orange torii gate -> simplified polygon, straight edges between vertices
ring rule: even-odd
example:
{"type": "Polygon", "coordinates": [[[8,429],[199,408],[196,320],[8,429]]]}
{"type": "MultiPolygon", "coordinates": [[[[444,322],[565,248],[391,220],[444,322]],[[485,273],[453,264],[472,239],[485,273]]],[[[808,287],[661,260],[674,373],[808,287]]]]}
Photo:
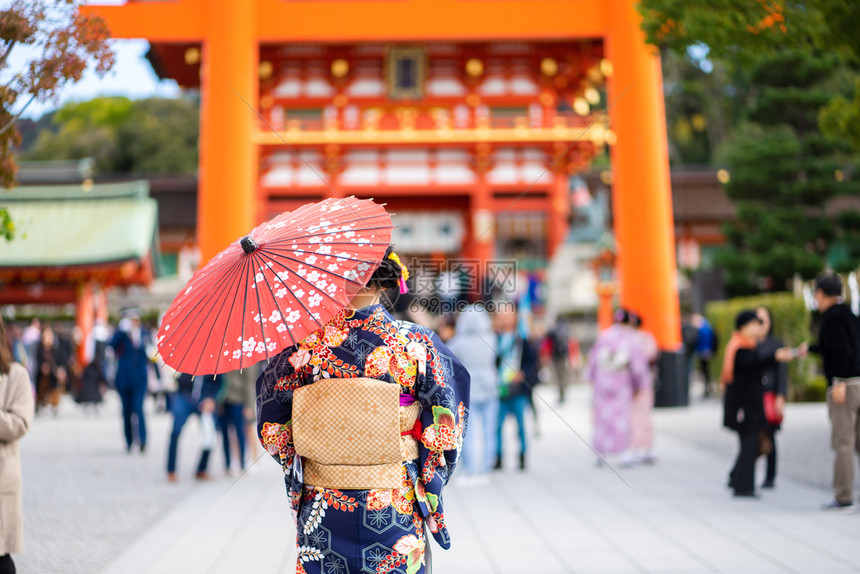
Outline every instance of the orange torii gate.
{"type": "Polygon", "coordinates": [[[360,2],[353,0],[178,0],[129,2],[120,6],[87,6],[82,9],[105,17],[114,38],[142,38],[161,43],[202,43],[201,93],[200,180],[198,215],[198,239],[203,257],[209,258],[256,224],[257,178],[257,147],[252,144],[257,128],[259,46],[264,43],[320,42],[324,43],[545,40],[602,38],[614,72],[608,79],[609,113],[617,141],[612,147],[613,209],[618,249],[618,266],[621,304],[640,312],[663,350],[677,351],[680,345],[680,326],[667,146],[660,62],[655,50],[645,44],[635,0],[404,0],[396,2],[360,2]]]}

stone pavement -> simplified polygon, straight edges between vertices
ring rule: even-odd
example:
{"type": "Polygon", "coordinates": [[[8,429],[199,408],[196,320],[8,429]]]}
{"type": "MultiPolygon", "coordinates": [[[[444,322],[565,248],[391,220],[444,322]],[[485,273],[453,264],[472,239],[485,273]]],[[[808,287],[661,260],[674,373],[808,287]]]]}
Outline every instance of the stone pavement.
{"type": "MultiPolygon", "coordinates": [[[[776,490],[763,492],[760,500],[733,499],[725,484],[737,439],[719,428],[719,403],[711,399],[688,408],[656,410],[658,464],[650,467],[621,468],[595,467],[594,456],[578,435],[589,439],[588,390],[577,386],[562,409],[555,405],[551,388],[538,388],[549,404],[538,399],[540,437],[532,441],[527,472],[514,471],[514,428],[508,428],[507,468],[482,486],[464,484],[456,475],[446,491],[446,510],[454,544],[449,552],[434,547],[434,571],[445,574],[526,572],[547,573],[636,572],[817,573],[860,572],[860,514],[828,514],[816,508],[830,497],[826,413],[823,405],[789,405],[786,427],[779,444],[785,468],[781,468],[776,490]]],[[[21,572],[189,573],[294,572],[294,533],[279,467],[266,455],[240,479],[223,477],[203,484],[191,481],[197,425],[190,423],[180,451],[180,484],[166,484],[163,469],[168,417],[154,417],[150,453],[129,455],[122,453],[118,420],[107,410],[98,417],[86,417],[68,405],[58,418],[40,417],[23,445],[25,472],[25,554],[15,557],[21,572]],[[48,464],[49,440],[59,441],[58,465],[48,464]],[[35,488],[60,489],[39,497],[35,488]],[[59,466],[62,474],[49,477],[53,466],[59,466]]],[[[220,456],[214,457],[213,470],[222,468],[220,456]]]]}

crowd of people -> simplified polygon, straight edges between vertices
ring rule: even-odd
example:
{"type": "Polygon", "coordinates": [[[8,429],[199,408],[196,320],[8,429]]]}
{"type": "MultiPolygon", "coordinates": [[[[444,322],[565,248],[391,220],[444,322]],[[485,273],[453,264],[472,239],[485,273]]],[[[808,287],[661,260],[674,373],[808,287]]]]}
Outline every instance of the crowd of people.
{"type": "MultiPolygon", "coordinates": [[[[514,305],[498,305],[492,313],[482,304],[469,305],[456,316],[441,317],[438,336],[471,377],[463,401],[468,414],[467,430],[450,427],[463,445],[458,457],[464,485],[486,483],[491,472],[506,467],[506,447],[515,449],[518,469],[527,470],[530,439],[526,419],[531,416],[538,431],[535,387],[552,381],[562,405],[569,385],[576,378],[591,385],[593,434],[591,445],[597,466],[615,463],[622,467],[655,464],[652,415],[659,349],[637,313],[623,308],[615,312],[613,325],[598,335],[580,371],[579,345],[562,321],[549,328],[514,305]],[[516,426],[516,445],[506,445],[505,425],[511,418],[516,426]]],[[[66,392],[83,405],[99,405],[109,388],[116,391],[121,403],[123,436],[127,452],[146,452],[147,436],[145,400],[148,395],[162,395],[155,402],[172,415],[166,469],[168,481],[177,481],[178,444],[187,421],[196,414],[200,425],[200,454],[193,476],[202,480],[210,478],[209,461],[220,431],[226,471],[235,460],[239,469],[246,469],[247,434],[256,409],[260,417],[261,391],[276,370],[259,366],[239,372],[196,377],[170,370],[155,353],[153,330],[143,323],[139,310],[126,310],[115,329],[99,323],[88,340],[75,342],[61,324],[41,324],[37,318],[25,326],[12,323],[7,331],[0,321],[0,462],[10,468],[17,466],[17,441],[28,428],[35,413],[50,410],[56,417],[61,396],[66,392]],[[87,345],[86,364],[78,364],[76,345],[87,345]]],[[[766,472],[759,488],[774,488],[777,468],[777,433],[781,426],[789,385],[786,364],[812,352],[820,354],[828,387],[827,398],[834,454],[833,499],[823,508],[846,511],[853,509],[854,454],[860,444],[860,321],[842,301],[842,285],[837,275],[823,275],[816,280],[814,294],[821,320],[816,344],[790,347],[774,336],[773,314],[765,307],[744,310],[735,317],[735,329],[726,342],[719,380],[724,406],[723,425],[737,433],[739,449],[727,480],[736,497],[757,498],[755,467],[757,457],[767,456],[766,472]]],[[[718,347],[717,333],[703,316],[692,315],[683,334],[691,372],[697,357],[708,396],[710,364],[718,347]]],[[[21,542],[15,507],[4,507],[0,541],[0,573],[21,542]]],[[[258,437],[271,454],[276,443],[264,423],[258,437]]],[[[9,473],[9,491],[20,490],[20,472],[9,473]]],[[[392,320],[378,311],[364,322],[392,320]]],[[[391,363],[385,363],[393,378],[403,375],[391,363]]],[[[285,377],[278,375],[270,392],[277,392],[285,377]]],[[[364,369],[375,365],[376,349],[364,369]]],[[[284,372],[297,372],[292,359],[284,372]]],[[[405,354],[413,361],[414,347],[405,354]]]]}
{"type": "MultiPolygon", "coordinates": [[[[564,405],[567,387],[574,382],[586,382],[591,385],[593,434],[589,443],[595,454],[595,462],[598,466],[615,461],[622,467],[655,464],[652,417],[656,373],[659,351],[655,338],[643,327],[642,318],[637,313],[623,309],[616,311],[613,325],[597,337],[586,362],[582,360],[579,341],[570,335],[570,326],[561,319],[547,329],[542,319],[521,312],[514,303],[509,306],[497,305],[491,314],[483,304],[471,305],[456,316],[440,318],[439,334],[472,375],[468,433],[461,454],[465,476],[460,479],[461,483],[485,484],[491,470],[503,470],[506,459],[506,422],[512,419],[516,432],[517,467],[523,471],[528,467],[529,435],[526,422],[530,416],[534,422],[533,434],[539,434],[538,411],[535,407],[535,390],[538,385],[557,390],[557,405],[564,405]]],[[[544,402],[549,395],[542,389],[538,394],[544,402]]]]}
{"type": "Polygon", "coordinates": [[[559,404],[564,404],[566,388],[577,378],[580,366],[579,342],[569,334],[567,325],[560,320],[547,330],[540,320],[520,312],[516,304],[507,302],[490,312],[481,304],[470,305],[456,316],[444,317],[441,322],[440,336],[472,375],[470,406],[469,430],[461,454],[465,476],[461,479],[463,483],[485,484],[491,470],[503,470],[505,463],[505,424],[510,419],[514,421],[518,445],[516,466],[524,471],[528,464],[528,446],[527,417],[531,416],[538,433],[537,410],[534,403],[536,386],[543,383],[554,385],[557,391],[559,404]]]}
{"type": "Polygon", "coordinates": [[[792,349],[773,336],[773,316],[766,307],[743,310],[735,317],[735,330],[726,346],[720,379],[723,389],[724,425],[737,433],[739,440],[739,451],[729,475],[728,485],[737,497],[757,498],[755,471],[755,460],[762,455],[767,458],[765,478],[759,486],[765,489],[774,488],[777,465],[776,433],[781,427],[789,384],[786,364],[812,352],[820,355],[827,386],[826,400],[831,426],[831,447],[834,452],[833,475],[833,499],[821,506],[826,511],[853,512],[854,457],[860,442],[860,337],[860,320],[843,301],[843,287],[839,275],[825,274],[816,278],[813,295],[819,318],[817,342],[811,346],[804,342],[792,349]]]}
{"type": "Polygon", "coordinates": [[[80,370],[74,352],[75,345],[67,333],[62,323],[46,324],[42,325],[38,318],[34,318],[26,327],[11,322],[8,331],[8,337],[14,361],[24,366],[28,372],[33,385],[36,397],[36,412],[49,407],[56,415],[61,394],[66,391],[75,392],[79,381],[80,370]]]}
{"type": "Polygon", "coordinates": [[[239,471],[247,468],[246,447],[254,416],[254,381],[259,370],[258,366],[219,376],[193,377],[177,373],[165,365],[156,352],[153,329],[144,323],[139,309],[126,309],[115,328],[99,320],[86,340],[77,340],[62,322],[44,322],[35,317],[26,326],[12,322],[4,336],[13,362],[22,366],[31,387],[36,413],[49,411],[57,417],[61,398],[67,395],[84,408],[97,411],[107,392],[116,392],[121,405],[122,435],[127,452],[146,452],[148,438],[144,402],[153,396],[154,410],[171,414],[173,423],[168,446],[167,475],[169,481],[176,481],[177,452],[180,434],[189,417],[196,414],[200,419],[201,458],[194,475],[199,479],[211,478],[208,468],[209,455],[216,444],[220,432],[226,471],[235,465],[239,471]],[[85,346],[84,361],[79,360],[79,346],[85,346]]]}

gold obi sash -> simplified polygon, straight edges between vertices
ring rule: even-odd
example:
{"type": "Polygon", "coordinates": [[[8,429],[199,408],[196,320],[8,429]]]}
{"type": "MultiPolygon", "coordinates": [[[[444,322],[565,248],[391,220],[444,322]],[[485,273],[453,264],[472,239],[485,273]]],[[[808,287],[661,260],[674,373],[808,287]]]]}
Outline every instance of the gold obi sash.
{"type": "Polygon", "coordinates": [[[400,407],[400,385],[369,378],[333,378],[319,380],[313,384],[300,387],[293,392],[292,419],[293,442],[297,453],[302,457],[303,481],[305,485],[341,489],[387,489],[400,488],[402,481],[401,462],[418,458],[418,443],[411,433],[422,408],[418,402],[400,407]]]}

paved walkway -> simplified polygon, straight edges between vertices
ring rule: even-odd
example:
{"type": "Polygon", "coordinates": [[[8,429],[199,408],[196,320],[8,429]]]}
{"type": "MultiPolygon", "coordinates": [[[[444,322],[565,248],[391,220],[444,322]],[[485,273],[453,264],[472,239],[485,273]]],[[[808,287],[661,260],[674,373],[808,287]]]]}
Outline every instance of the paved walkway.
{"type": "MultiPolygon", "coordinates": [[[[446,509],[454,544],[449,552],[434,548],[434,571],[445,574],[529,572],[546,573],[638,572],[825,573],[860,572],[860,514],[829,514],[816,509],[830,497],[820,477],[830,475],[827,469],[804,474],[802,465],[780,474],[777,490],[764,491],[760,500],[734,500],[724,485],[736,443],[732,435],[719,429],[719,406],[715,400],[684,409],[660,410],[656,412],[658,465],[628,469],[596,468],[593,455],[576,433],[588,439],[587,389],[578,386],[563,409],[539,403],[541,437],[532,442],[528,471],[509,470],[494,474],[486,486],[466,486],[456,476],[446,492],[446,509]]],[[[77,563],[37,560],[45,536],[58,553],[79,532],[75,519],[60,509],[66,521],[38,524],[30,485],[25,503],[27,552],[18,559],[21,572],[37,572],[174,573],[294,572],[294,534],[279,467],[266,456],[239,480],[222,478],[203,484],[186,479],[177,485],[166,485],[163,476],[163,448],[141,457],[101,453],[110,467],[136,466],[143,479],[132,482],[136,493],[124,512],[104,510],[118,488],[114,479],[104,482],[105,494],[90,491],[83,476],[62,487],[73,497],[83,487],[92,513],[116,520],[120,535],[90,542],[100,559],[88,561],[82,553],[77,563]],[[149,505],[141,506],[139,498],[149,495],[149,505]]],[[[816,450],[806,454],[807,468],[829,464],[824,405],[790,405],[786,420],[805,430],[801,440],[787,432],[780,443],[785,461],[804,460],[793,449],[794,443],[816,450]]],[[[182,477],[191,476],[196,427],[191,423],[181,454],[182,477]]],[[[85,419],[80,428],[96,427],[109,421],[118,434],[119,424],[104,412],[98,419],[85,419]]],[[[36,426],[71,426],[61,421],[76,414],[63,412],[58,420],[40,418],[36,426]]],[[[31,450],[44,438],[37,427],[22,450],[31,450]]],[[[155,418],[152,431],[166,437],[167,418],[155,418]]],[[[507,467],[513,470],[515,452],[508,452],[507,467]]],[[[82,443],[80,457],[90,456],[82,443]]],[[[513,444],[513,428],[507,432],[513,444]]]]}

